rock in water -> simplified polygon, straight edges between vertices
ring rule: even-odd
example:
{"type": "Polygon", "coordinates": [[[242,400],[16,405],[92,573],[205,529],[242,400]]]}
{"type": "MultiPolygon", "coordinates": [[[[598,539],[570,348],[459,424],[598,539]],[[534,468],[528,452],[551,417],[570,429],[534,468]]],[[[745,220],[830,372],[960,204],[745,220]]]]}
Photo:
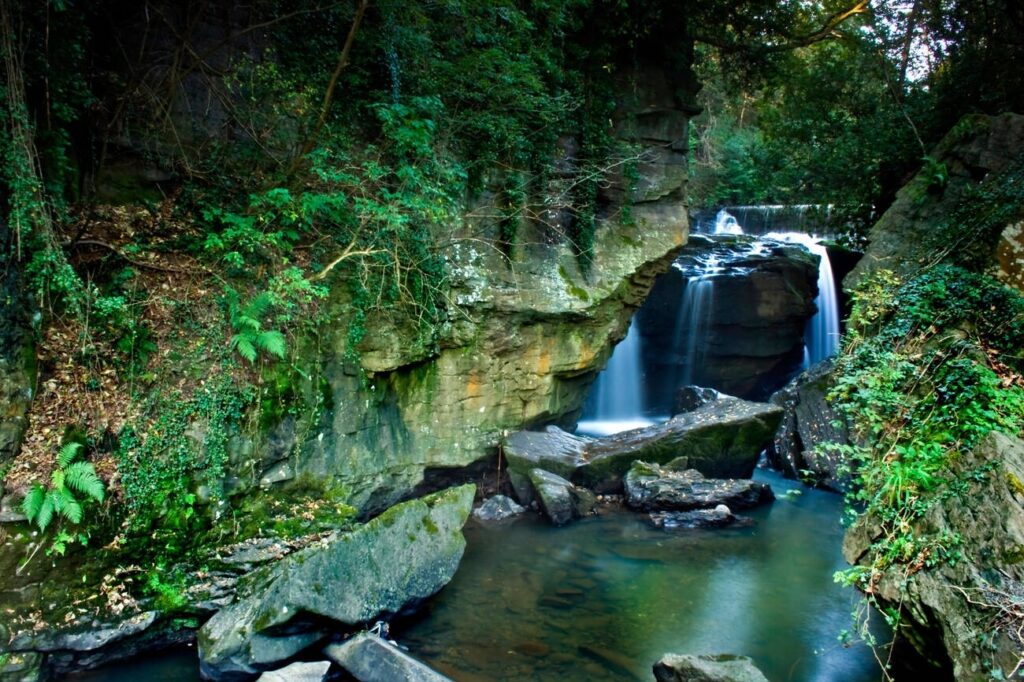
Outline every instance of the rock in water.
{"type": "Polygon", "coordinates": [[[445,677],[383,639],[365,632],[356,635],[344,643],[330,645],[324,651],[326,656],[340,665],[360,682],[452,682],[449,678],[445,677]]]}
{"type": "Polygon", "coordinates": [[[471,510],[476,486],[465,485],[393,507],[353,532],[333,535],[272,565],[250,572],[240,581],[239,599],[209,620],[198,633],[201,672],[208,679],[254,674],[320,640],[322,633],[304,626],[298,617],[317,616],[350,625],[368,622],[383,614],[396,614],[439,591],[454,575],[466,545],[461,530],[471,510]]]}
{"type": "Polygon", "coordinates": [[[826,360],[811,367],[773,395],[769,402],[783,407],[784,415],[768,453],[768,458],[774,468],[781,470],[785,476],[842,492],[849,486],[849,464],[835,452],[819,451],[817,446],[825,443],[846,444],[851,440],[843,416],[835,412],[825,398],[832,386],[834,365],[832,360],[826,360]]]}
{"type": "Polygon", "coordinates": [[[774,496],[769,485],[746,479],[707,479],[699,472],[693,469],[679,470],[671,467],[635,461],[625,478],[626,503],[632,508],[647,511],[685,511],[697,509],[710,509],[722,504],[731,509],[745,509],[772,501],[774,496]]]}
{"type": "Polygon", "coordinates": [[[263,673],[256,682],[323,682],[331,665],[329,661],[320,661],[318,662],[297,662],[280,669],[263,673]]]}
{"type": "Polygon", "coordinates": [[[665,654],[653,667],[656,682],[769,682],[749,657],[723,654],[715,655],[689,655],[665,654]]]}
{"type": "Polygon", "coordinates": [[[504,521],[519,515],[526,510],[509,497],[502,495],[494,495],[483,502],[483,504],[473,511],[473,516],[478,520],[485,523],[494,523],[504,521]]]}
{"type": "Polygon", "coordinates": [[[590,491],[576,487],[564,478],[539,468],[529,470],[528,476],[543,511],[554,525],[560,526],[590,513],[596,504],[596,499],[590,491]]]}
{"type": "Polygon", "coordinates": [[[664,423],[596,439],[574,436],[552,426],[543,432],[517,432],[506,439],[503,450],[512,474],[524,474],[537,466],[600,492],[615,492],[621,488],[621,479],[635,460],[663,463],[685,456],[690,466],[706,476],[743,478],[751,476],[760,454],[770,443],[782,416],[782,409],[778,406],[741,400],[730,396],[720,396],[690,412],[678,415],[664,423]]]}
{"type": "Polygon", "coordinates": [[[719,505],[712,509],[706,509],[678,512],[654,512],[649,515],[655,526],[669,530],[680,529],[720,528],[736,524],[743,525],[749,525],[752,520],[735,516],[727,506],[719,505]]]}

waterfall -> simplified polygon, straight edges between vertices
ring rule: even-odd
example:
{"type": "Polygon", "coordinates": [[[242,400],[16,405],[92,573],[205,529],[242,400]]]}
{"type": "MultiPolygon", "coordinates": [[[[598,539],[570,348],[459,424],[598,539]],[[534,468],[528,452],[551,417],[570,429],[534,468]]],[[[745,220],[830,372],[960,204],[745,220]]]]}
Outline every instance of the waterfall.
{"type": "Polygon", "coordinates": [[[710,330],[714,296],[714,281],[706,275],[689,279],[683,294],[675,337],[675,347],[683,349],[684,357],[682,376],[676,385],[683,386],[694,384],[694,370],[703,361],[704,349],[702,343],[706,338],[710,330]]]}
{"type": "Polygon", "coordinates": [[[590,400],[578,427],[579,432],[595,435],[606,435],[649,425],[653,422],[643,416],[644,409],[642,387],[641,340],[637,325],[631,324],[625,339],[616,346],[605,370],[599,375],[591,392],[590,400]]]}
{"type": "Polygon", "coordinates": [[[835,282],[827,250],[815,237],[802,233],[769,233],[766,237],[799,244],[820,257],[818,276],[818,294],[815,300],[817,312],[807,323],[804,334],[805,348],[805,365],[810,366],[836,354],[838,350],[840,338],[839,319],[839,309],[835,282]]]}
{"type": "Polygon", "coordinates": [[[714,228],[714,234],[718,235],[722,234],[731,235],[742,235],[744,231],[734,216],[724,209],[717,213],[714,228]]]}

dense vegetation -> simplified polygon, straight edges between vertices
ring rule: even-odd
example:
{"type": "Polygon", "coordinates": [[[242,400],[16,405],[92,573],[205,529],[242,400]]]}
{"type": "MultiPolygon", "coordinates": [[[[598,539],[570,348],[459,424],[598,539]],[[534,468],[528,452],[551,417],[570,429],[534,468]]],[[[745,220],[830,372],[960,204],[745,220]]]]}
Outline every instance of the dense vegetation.
{"type": "MultiPolygon", "coordinates": [[[[223,480],[237,435],[264,428],[277,415],[324,410],[323,379],[296,357],[316,345],[325,309],[347,321],[346,352],[355,359],[371,316],[387,318],[426,354],[451,316],[447,252],[457,239],[485,244],[511,262],[526,225],[571,248],[585,273],[601,220],[629,220],[628,207],[614,206],[601,192],[615,168],[628,178],[634,151],[613,136],[618,97],[638,71],[654,65],[667,71],[680,109],[699,103],[705,110],[692,129],[691,203],[814,203],[835,205],[838,228],[856,241],[910,175],[924,164],[941,186],[944,170],[925,153],[963,114],[1024,109],[1021,62],[1024,10],[1013,0],[843,1],[468,0],[311,3],[292,0],[232,2],[0,1],[0,54],[3,60],[0,147],[0,265],[26,323],[38,343],[45,377],[54,377],[86,407],[69,410],[50,389],[52,423],[38,420],[31,480],[16,480],[28,493],[26,512],[53,535],[53,552],[98,533],[105,544],[157,555],[163,567],[192,552],[216,519],[235,519],[217,541],[246,536],[260,518],[283,534],[311,530],[293,511],[318,499],[330,508],[329,523],[346,524],[355,513],[328,483],[300,481],[288,507],[243,510],[223,480]],[[565,223],[544,223],[544,207],[553,195],[571,216],[565,223]],[[555,177],[565,156],[572,160],[571,179],[555,177]],[[467,219],[480,206],[492,208],[483,220],[467,219]]],[[[1021,301],[973,270],[970,245],[960,244],[954,261],[907,279],[876,279],[859,292],[835,395],[864,439],[846,454],[862,465],[856,502],[887,525],[876,568],[951,560],[956,538],[907,536],[906,529],[928,509],[929,497],[949,488],[947,460],[992,428],[1021,432],[1021,301]]],[[[988,222],[969,233],[978,245],[1021,206],[1019,196],[984,196],[988,222]]],[[[150,575],[148,591],[173,602],[174,590],[150,575]]],[[[953,217],[961,239],[971,206],[953,217]]],[[[949,231],[936,230],[936,248],[952,243],[949,231]]]]}
{"type": "Polygon", "coordinates": [[[691,134],[695,155],[690,200],[700,207],[727,204],[832,204],[835,230],[862,244],[867,228],[892,203],[896,192],[927,160],[928,151],[966,114],[1023,110],[1018,72],[1009,73],[1006,65],[1019,58],[1021,46],[1015,37],[1024,25],[1024,16],[1017,2],[889,0],[871,3],[871,11],[844,25],[829,42],[772,55],[754,78],[741,78],[730,66],[729,53],[710,49],[698,68],[705,88],[700,97],[706,113],[695,121],[691,134]]]}

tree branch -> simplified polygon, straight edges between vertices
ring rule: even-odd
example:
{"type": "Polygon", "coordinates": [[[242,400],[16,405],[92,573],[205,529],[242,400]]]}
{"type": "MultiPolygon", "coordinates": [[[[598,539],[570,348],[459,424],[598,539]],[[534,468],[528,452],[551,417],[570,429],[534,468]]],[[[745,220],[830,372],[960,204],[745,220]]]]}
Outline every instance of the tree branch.
{"type": "Polygon", "coordinates": [[[357,10],[336,65],[328,84],[316,123],[294,159],[289,169],[289,174],[294,172],[302,158],[308,154],[314,148],[316,141],[326,122],[339,78],[348,64],[354,40],[364,17],[370,0],[360,0],[357,10]]]}

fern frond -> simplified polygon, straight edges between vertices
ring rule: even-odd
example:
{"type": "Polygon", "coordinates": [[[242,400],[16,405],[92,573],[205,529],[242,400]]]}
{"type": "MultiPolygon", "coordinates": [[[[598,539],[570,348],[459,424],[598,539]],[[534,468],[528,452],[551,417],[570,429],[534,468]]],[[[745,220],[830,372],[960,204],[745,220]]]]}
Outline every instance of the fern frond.
{"type": "Polygon", "coordinates": [[[255,333],[259,332],[261,325],[260,320],[245,315],[241,315],[233,320],[233,326],[236,331],[240,333],[255,333]]]}
{"type": "Polygon", "coordinates": [[[271,296],[268,292],[264,292],[251,299],[245,307],[243,314],[247,317],[258,320],[263,317],[269,310],[272,304],[271,296]]]}
{"type": "Polygon", "coordinates": [[[97,474],[92,463],[86,462],[75,462],[65,471],[65,485],[72,491],[83,494],[101,503],[105,496],[105,486],[97,474]]]}
{"type": "Polygon", "coordinates": [[[255,339],[255,345],[270,354],[282,359],[286,356],[286,340],[282,332],[275,330],[269,330],[259,334],[255,339]]]}
{"type": "Polygon", "coordinates": [[[235,349],[240,355],[251,363],[255,362],[257,355],[257,350],[254,345],[251,336],[247,334],[237,334],[232,337],[230,344],[231,348],[235,349]]]}
{"type": "Polygon", "coordinates": [[[22,510],[30,522],[35,522],[41,510],[45,500],[46,494],[46,489],[41,485],[37,483],[29,490],[22,503],[22,510]]]}
{"type": "Polygon", "coordinates": [[[44,492],[43,498],[40,504],[35,520],[36,524],[41,531],[45,531],[47,527],[50,523],[55,512],[53,500],[53,491],[44,492]]]}
{"type": "Polygon", "coordinates": [[[60,450],[57,457],[58,467],[62,469],[66,468],[76,459],[83,449],[83,445],[78,442],[67,442],[60,450]]]}
{"type": "Polygon", "coordinates": [[[63,489],[52,491],[51,495],[54,499],[54,503],[55,511],[61,516],[73,524],[77,524],[81,522],[83,515],[83,511],[81,505],[70,490],[63,488],[63,489]]]}
{"type": "Polygon", "coordinates": [[[51,489],[62,489],[65,485],[65,470],[61,468],[57,468],[51,474],[51,489]]]}

